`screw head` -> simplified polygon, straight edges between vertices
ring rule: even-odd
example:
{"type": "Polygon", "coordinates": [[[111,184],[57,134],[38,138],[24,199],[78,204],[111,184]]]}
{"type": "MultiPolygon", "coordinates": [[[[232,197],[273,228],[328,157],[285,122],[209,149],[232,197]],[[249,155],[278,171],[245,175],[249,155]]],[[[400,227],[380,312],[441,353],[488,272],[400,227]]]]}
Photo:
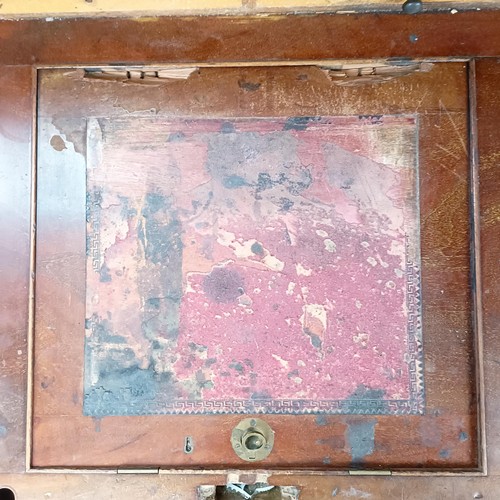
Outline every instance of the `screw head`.
{"type": "Polygon", "coordinates": [[[415,14],[421,12],[423,9],[423,5],[421,0],[406,0],[403,5],[402,8],[403,12],[409,14],[415,14]]]}

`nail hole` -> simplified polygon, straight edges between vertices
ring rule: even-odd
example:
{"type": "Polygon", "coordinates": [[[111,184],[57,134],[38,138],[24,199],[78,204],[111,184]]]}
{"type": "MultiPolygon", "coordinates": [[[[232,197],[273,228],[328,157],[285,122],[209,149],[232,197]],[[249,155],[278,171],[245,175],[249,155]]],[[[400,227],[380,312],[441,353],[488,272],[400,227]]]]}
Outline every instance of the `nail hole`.
{"type": "Polygon", "coordinates": [[[184,453],[188,454],[192,453],[194,448],[194,445],[192,437],[188,436],[185,439],[184,453]]]}
{"type": "Polygon", "coordinates": [[[4,487],[2,488],[0,488],[0,500],[15,500],[16,498],[15,494],[14,493],[10,488],[4,487]]]}

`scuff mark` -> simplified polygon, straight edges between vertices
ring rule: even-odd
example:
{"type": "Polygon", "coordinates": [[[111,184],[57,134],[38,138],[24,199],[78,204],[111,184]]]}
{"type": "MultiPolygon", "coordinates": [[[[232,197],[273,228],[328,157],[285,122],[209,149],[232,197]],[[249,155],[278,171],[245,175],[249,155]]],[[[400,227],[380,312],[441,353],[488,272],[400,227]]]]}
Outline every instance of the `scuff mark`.
{"type": "Polygon", "coordinates": [[[371,420],[353,420],[347,423],[346,438],[348,443],[353,464],[357,464],[362,463],[366,456],[373,454],[375,443],[375,427],[377,423],[376,419],[371,420]]]}
{"type": "Polygon", "coordinates": [[[206,295],[216,302],[221,303],[227,303],[236,301],[237,298],[243,294],[244,284],[242,276],[235,270],[222,267],[214,267],[211,273],[206,276],[203,282],[203,288],[206,295]]]}
{"type": "Polygon", "coordinates": [[[444,111],[455,131],[457,136],[458,140],[460,143],[465,154],[468,154],[468,150],[465,142],[463,138],[463,134],[460,131],[454,119],[453,120],[453,116],[442,101],[440,98],[439,102],[440,110],[444,110],[444,111]]]}
{"type": "Polygon", "coordinates": [[[311,276],[312,272],[312,270],[308,268],[305,268],[300,262],[295,264],[297,276],[311,276]]]}
{"type": "Polygon", "coordinates": [[[238,86],[243,90],[249,92],[253,92],[257,90],[261,87],[262,84],[257,82],[254,83],[243,80],[239,80],[238,82],[238,86]]]}
{"type": "Polygon", "coordinates": [[[342,436],[331,436],[329,437],[324,439],[320,439],[316,440],[316,444],[319,446],[327,446],[331,448],[336,451],[343,450],[345,446],[345,438],[342,436]]]}
{"type": "Polygon", "coordinates": [[[277,271],[281,271],[283,270],[285,265],[283,261],[280,260],[276,257],[272,255],[268,254],[262,259],[262,263],[267,267],[272,270],[277,271]]]}
{"type": "Polygon", "coordinates": [[[316,425],[321,426],[325,426],[328,424],[328,420],[326,416],[324,415],[317,415],[315,421],[316,425]]]}
{"type": "Polygon", "coordinates": [[[299,320],[302,325],[303,332],[310,337],[311,344],[317,349],[321,349],[327,325],[327,313],[325,307],[321,304],[305,304],[303,307],[303,313],[299,319],[299,320]]]}
{"type": "Polygon", "coordinates": [[[55,150],[60,152],[66,149],[67,149],[66,144],[63,138],[59,135],[53,135],[50,140],[50,144],[55,150]]]}
{"type": "Polygon", "coordinates": [[[304,116],[302,117],[292,117],[288,118],[284,126],[283,130],[287,131],[288,130],[297,130],[299,131],[306,130],[310,122],[319,119],[315,117],[304,116]]]}
{"type": "Polygon", "coordinates": [[[228,175],[223,177],[222,182],[223,186],[228,189],[237,189],[248,185],[244,178],[238,175],[228,175]]]}
{"type": "Polygon", "coordinates": [[[440,427],[436,425],[429,425],[423,421],[420,427],[420,433],[422,446],[430,448],[435,448],[440,446],[442,437],[440,427]]]}
{"type": "Polygon", "coordinates": [[[93,417],[92,419],[94,423],[94,431],[100,433],[101,431],[101,418],[99,418],[93,417]]]}
{"type": "Polygon", "coordinates": [[[272,354],[272,356],[275,360],[279,362],[279,363],[283,368],[288,369],[290,363],[279,356],[274,354],[272,354]]]}
{"type": "Polygon", "coordinates": [[[351,486],[348,490],[344,490],[340,491],[341,495],[341,496],[345,497],[354,498],[364,499],[371,498],[373,494],[360,490],[359,490],[351,486]]]}
{"type": "Polygon", "coordinates": [[[336,244],[330,239],[328,238],[324,240],[324,245],[326,250],[331,253],[335,253],[336,251],[336,244]]]}

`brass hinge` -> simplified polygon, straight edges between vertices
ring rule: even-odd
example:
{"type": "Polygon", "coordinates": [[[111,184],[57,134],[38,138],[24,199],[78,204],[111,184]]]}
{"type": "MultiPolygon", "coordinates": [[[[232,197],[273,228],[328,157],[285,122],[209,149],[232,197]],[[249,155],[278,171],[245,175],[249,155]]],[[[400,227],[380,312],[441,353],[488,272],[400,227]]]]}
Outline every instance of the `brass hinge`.
{"type": "Polygon", "coordinates": [[[120,468],[115,471],[119,474],[159,474],[159,468],[136,468],[138,469],[130,468],[120,468]]]}
{"type": "Polygon", "coordinates": [[[418,72],[426,72],[430,71],[432,67],[432,63],[420,62],[403,62],[405,63],[383,64],[385,63],[376,64],[372,63],[360,64],[346,64],[336,68],[324,67],[321,68],[334,84],[341,86],[355,86],[368,84],[381,83],[418,72]]]}
{"type": "Polygon", "coordinates": [[[392,475],[392,471],[388,470],[349,470],[348,473],[353,476],[388,476],[392,475]]]}

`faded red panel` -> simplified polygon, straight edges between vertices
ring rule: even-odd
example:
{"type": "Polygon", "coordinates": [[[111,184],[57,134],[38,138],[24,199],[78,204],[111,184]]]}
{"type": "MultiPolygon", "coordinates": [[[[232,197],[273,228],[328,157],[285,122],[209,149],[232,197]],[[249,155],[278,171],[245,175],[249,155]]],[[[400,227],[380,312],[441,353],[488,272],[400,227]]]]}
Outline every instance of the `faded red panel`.
{"type": "Polygon", "coordinates": [[[417,178],[417,129],[415,119],[407,116],[305,117],[282,119],[167,119],[162,118],[92,119],[88,122],[87,169],[87,309],[85,413],[92,415],[200,412],[283,413],[417,413],[423,411],[423,383],[419,288],[419,228],[417,178]]]}

